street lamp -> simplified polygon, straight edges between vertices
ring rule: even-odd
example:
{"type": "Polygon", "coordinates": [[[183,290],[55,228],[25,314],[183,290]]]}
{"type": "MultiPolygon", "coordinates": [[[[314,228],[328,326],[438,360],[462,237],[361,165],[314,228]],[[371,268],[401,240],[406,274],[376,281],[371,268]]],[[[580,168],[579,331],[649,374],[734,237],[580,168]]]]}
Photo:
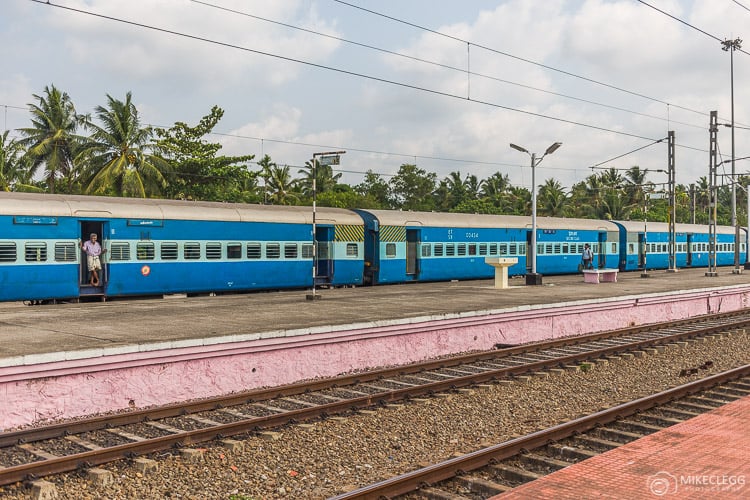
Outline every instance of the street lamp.
{"type": "Polygon", "coordinates": [[[726,40],[722,41],[722,50],[730,52],[730,68],[731,90],[731,126],[732,130],[731,143],[732,150],[731,156],[732,194],[731,222],[735,229],[735,240],[734,263],[735,268],[732,273],[737,274],[741,273],[739,265],[739,241],[740,233],[736,210],[736,202],[735,161],[735,130],[734,107],[733,65],[733,55],[734,51],[740,49],[742,40],[739,38],[732,40],[726,40]]]}
{"type": "Polygon", "coordinates": [[[532,184],[532,233],[531,242],[532,264],[532,271],[530,275],[527,274],[526,285],[538,285],[542,284],[542,276],[536,272],[537,268],[536,264],[537,250],[536,242],[537,240],[537,208],[536,195],[535,172],[535,168],[543,159],[547,155],[554,153],[562,144],[561,142],[555,142],[547,148],[544,154],[537,160],[535,153],[531,153],[526,149],[511,142],[510,147],[518,151],[529,154],[531,158],[532,184]]]}

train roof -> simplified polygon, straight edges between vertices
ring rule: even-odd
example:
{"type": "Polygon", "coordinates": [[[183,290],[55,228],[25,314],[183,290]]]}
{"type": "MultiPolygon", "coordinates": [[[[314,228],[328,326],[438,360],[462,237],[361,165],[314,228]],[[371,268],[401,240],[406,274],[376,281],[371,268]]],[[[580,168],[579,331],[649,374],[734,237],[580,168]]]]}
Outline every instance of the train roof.
{"type": "MultiPolygon", "coordinates": [[[[644,227],[650,232],[663,232],[665,233],[669,231],[669,225],[665,222],[650,222],[644,223],[644,221],[614,221],[628,232],[643,232],[644,227]]],[[[675,231],[681,233],[708,233],[709,229],[708,224],[691,224],[677,223],[675,226],[675,231]]],[[[733,226],[718,226],[717,224],[716,229],[717,234],[734,234],[735,230],[733,226]]]]}
{"type": "MultiPolygon", "coordinates": [[[[372,210],[368,209],[360,211],[369,213],[376,217],[381,225],[478,228],[489,228],[496,227],[526,229],[531,229],[531,220],[529,216],[451,213],[405,211],[372,210]]],[[[537,217],[537,229],[561,229],[618,231],[617,226],[609,221],[589,219],[557,218],[552,217],[537,217]]]]}
{"type": "MultiPolygon", "coordinates": [[[[11,215],[61,217],[114,218],[132,219],[230,221],[243,222],[272,222],[312,224],[312,206],[286,206],[158,199],[144,199],[111,197],[5,192],[0,192],[0,214],[11,215]]],[[[349,225],[363,225],[362,219],[352,211],[344,209],[324,207],[316,207],[316,222],[349,225]]]]}

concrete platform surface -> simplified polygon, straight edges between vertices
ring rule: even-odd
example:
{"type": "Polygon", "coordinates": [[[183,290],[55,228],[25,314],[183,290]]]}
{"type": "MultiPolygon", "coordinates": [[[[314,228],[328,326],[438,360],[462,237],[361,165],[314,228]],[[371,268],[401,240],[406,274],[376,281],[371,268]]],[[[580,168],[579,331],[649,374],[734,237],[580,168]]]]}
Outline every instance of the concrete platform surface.
{"type": "Polygon", "coordinates": [[[493,497],[494,500],[529,499],[575,499],[596,498],[619,499],[745,499],[750,497],[750,435],[747,428],[750,417],[750,397],[746,397],[715,410],[548,475],[536,481],[522,485],[510,492],[493,497]]]}
{"type": "Polygon", "coordinates": [[[223,342],[283,336],[294,330],[296,335],[348,329],[383,326],[482,315],[502,310],[621,297],[750,285],[750,274],[732,274],[731,268],[720,268],[717,277],[705,277],[705,269],[680,270],[676,273],[652,271],[649,278],[641,278],[639,273],[620,273],[617,283],[587,284],[581,275],[545,276],[543,286],[525,286],[522,278],[511,279],[509,289],[495,289],[492,280],[468,281],[317,290],[321,300],[305,300],[309,290],[182,298],[159,298],[33,306],[16,303],[0,303],[0,367],[3,359],[62,351],[76,351],[142,344],[170,343],[168,347],[179,347],[179,342],[210,338],[223,342]]]}

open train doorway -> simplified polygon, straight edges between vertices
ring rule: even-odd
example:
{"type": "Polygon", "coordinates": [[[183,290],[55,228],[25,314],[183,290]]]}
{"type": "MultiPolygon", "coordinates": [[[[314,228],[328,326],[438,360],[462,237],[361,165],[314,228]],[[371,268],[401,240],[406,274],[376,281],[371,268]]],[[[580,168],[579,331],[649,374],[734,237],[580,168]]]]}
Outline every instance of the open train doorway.
{"type": "Polygon", "coordinates": [[[87,254],[82,250],[80,252],[79,277],[79,287],[81,295],[98,295],[103,293],[109,278],[109,269],[107,263],[106,254],[104,251],[107,247],[107,230],[108,224],[104,221],[81,221],[79,245],[91,239],[92,234],[96,235],[96,239],[103,251],[100,257],[101,270],[97,272],[99,281],[97,286],[92,285],[91,274],[88,268],[87,254]]]}

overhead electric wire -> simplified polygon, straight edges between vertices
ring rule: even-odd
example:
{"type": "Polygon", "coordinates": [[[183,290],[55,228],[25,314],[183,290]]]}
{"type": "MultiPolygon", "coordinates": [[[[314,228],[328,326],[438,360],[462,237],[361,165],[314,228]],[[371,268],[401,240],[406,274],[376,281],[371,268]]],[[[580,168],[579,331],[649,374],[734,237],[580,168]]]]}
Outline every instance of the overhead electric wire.
{"type": "Polygon", "coordinates": [[[662,138],[651,143],[630,151],[614,157],[596,164],[588,168],[595,169],[601,165],[609,162],[623,157],[644,149],[654,145],[662,142],[668,138],[662,138]]]}
{"type": "Polygon", "coordinates": [[[749,8],[738,1],[736,0],[732,0],[733,2],[734,3],[746,10],[749,11],[750,11],[750,8],[749,8]]]}
{"type": "Polygon", "coordinates": [[[332,0],[335,2],[381,17],[425,31],[464,43],[498,54],[578,79],[645,99],[663,104],[704,116],[709,116],[710,113],[696,110],[669,102],[634,91],[629,90],[591,78],[564,70],[528,59],[503,51],[479,44],[448,34],[385,14],[353,4],[343,0],[332,0]]]}
{"type": "MultiPolygon", "coordinates": [[[[722,43],[726,40],[720,38],[697,27],[665,11],[654,6],[643,0],[637,0],[638,2],[659,12],[707,36],[721,43],[722,43]]],[[[744,53],[750,56],[750,53],[742,49],[733,49],[744,53]]]]}
{"type": "Polygon", "coordinates": [[[189,0],[193,3],[280,26],[364,48],[426,64],[501,83],[572,100],[648,118],[701,129],[705,128],[704,126],[672,120],[659,116],[652,115],[617,106],[612,105],[548,90],[504,79],[486,74],[474,72],[466,69],[397,52],[380,47],[351,40],[325,33],[240,11],[217,5],[200,0],[189,0]]]}
{"type": "Polygon", "coordinates": [[[450,93],[427,88],[352,71],[259,50],[207,38],[149,25],[142,23],[53,3],[49,0],[29,0],[35,3],[125,24],[203,42],[265,56],[275,58],[308,66],[375,81],[420,91],[432,94],[466,101],[537,117],[543,118],[619,135],[652,141],[656,139],[640,135],[616,130],[534,112],[450,93]]]}

